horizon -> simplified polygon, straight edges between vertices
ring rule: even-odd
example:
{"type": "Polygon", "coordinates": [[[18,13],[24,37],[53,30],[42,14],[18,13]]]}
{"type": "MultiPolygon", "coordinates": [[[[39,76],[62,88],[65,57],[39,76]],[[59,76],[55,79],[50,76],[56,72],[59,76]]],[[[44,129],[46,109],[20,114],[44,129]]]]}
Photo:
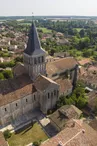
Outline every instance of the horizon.
{"type": "MultiPolygon", "coordinates": [[[[92,15],[94,16],[90,15],[34,15],[34,17],[97,17],[97,15],[92,15]]],[[[32,17],[32,15],[9,15],[5,16],[7,15],[4,15],[0,16],[1,17],[32,17]]]]}

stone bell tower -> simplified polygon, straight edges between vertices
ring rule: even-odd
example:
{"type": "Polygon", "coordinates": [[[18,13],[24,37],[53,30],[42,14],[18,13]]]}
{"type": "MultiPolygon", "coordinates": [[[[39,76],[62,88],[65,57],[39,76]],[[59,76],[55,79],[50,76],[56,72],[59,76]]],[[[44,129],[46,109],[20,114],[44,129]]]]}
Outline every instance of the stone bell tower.
{"type": "Polygon", "coordinates": [[[29,34],[29,36],[27,46],[27,47],[24,51],[24,65],[29,74],[29,76],[30,76],[33,81],[39,74],[46,75],[46,66],[45,57],[46,53],[41,47],[41,46],[38,35],[37,30],[33,21],[32,24],[29,34]]]}

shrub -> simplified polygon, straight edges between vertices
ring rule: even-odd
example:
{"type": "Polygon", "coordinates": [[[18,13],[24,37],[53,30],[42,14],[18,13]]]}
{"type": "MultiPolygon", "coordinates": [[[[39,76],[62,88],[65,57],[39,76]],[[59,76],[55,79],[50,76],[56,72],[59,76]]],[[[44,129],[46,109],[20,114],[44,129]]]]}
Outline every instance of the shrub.
{"type": "Polygon", "coordinates": [[[41,143],[36,141],[32,143],[34,144],[32,145],[36,146],[39,146],[40,144],[41,143]]]}
{"type": "Polygon", "coordinates": [[[0,80],[3,80],[4,78],[4,76],[1,72],[0,74],[0,80]]]}
{"type": "Polygon", "coordinates": [[[3,131],[5,132],[3,133],[6,140],[11,137],[12,134],[11,133],[9,130],[5,130],[7,131],[3,131]]]}

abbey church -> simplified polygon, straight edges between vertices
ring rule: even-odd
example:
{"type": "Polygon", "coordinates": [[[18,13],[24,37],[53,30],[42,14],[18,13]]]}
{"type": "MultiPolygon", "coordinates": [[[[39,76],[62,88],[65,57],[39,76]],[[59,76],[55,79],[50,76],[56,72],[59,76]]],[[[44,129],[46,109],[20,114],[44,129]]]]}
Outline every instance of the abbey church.
{"type": "Polygon", "coordinates": [[[23,53],[24,64],[17,64],[13,69],[14,78],[6,80],[0,81],[0,125],[4,126],[14,122],[16,120],[23,115],[27,114],[27,113],[36,109],[37,109],[41,110],[46,115],[47,111],[54,108],[61,94],[66,96],[71,94],[74,87],[76,83],[77,77],[77,70],[78,66],[76,60],[72,57],[53,59],[52,61],[48,61],[47,58],[48,54],[42,48],[39,39],[36,27],[35,26],[34,22],[33,22],[30,30],[29,35],[27,46],[23,53]]]}

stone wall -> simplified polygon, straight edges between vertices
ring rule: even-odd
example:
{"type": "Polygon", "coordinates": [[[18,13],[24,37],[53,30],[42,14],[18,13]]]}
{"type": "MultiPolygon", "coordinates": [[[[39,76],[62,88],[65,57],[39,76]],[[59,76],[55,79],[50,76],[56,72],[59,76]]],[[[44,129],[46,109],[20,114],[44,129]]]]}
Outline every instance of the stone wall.
{"type": "Polygon", "coordinates": [[[47,113],[47,111],[54,108],[56,104],[57,99],[58,101],[59,93],[59,85],[55,84],[51,84],[49,88],[45,90],[42,96],[44,97],[40,99],[42,100],[40,102],[41,106],[41,109],[43,113],[47,113]]]}
{"type": "Polygon", "coordinates": [[[46,68],[45,55],[43,54],[36,55],[30,56],[24,53],[24,65],[28,72],[30,77],[34,79],[40,74],[46,75],[46,68]]]}
{"type": "Polygon", "coordinates": [[[2,125],[6,125],[12,122],[16,119],[23,114],[24,114],[36,108],[37,106],[38,108],[38,97],[37,99],[38,94],[36,91],[35,93],[22,98],[6,105],[0,107],[0,122],[2,125]]]}

